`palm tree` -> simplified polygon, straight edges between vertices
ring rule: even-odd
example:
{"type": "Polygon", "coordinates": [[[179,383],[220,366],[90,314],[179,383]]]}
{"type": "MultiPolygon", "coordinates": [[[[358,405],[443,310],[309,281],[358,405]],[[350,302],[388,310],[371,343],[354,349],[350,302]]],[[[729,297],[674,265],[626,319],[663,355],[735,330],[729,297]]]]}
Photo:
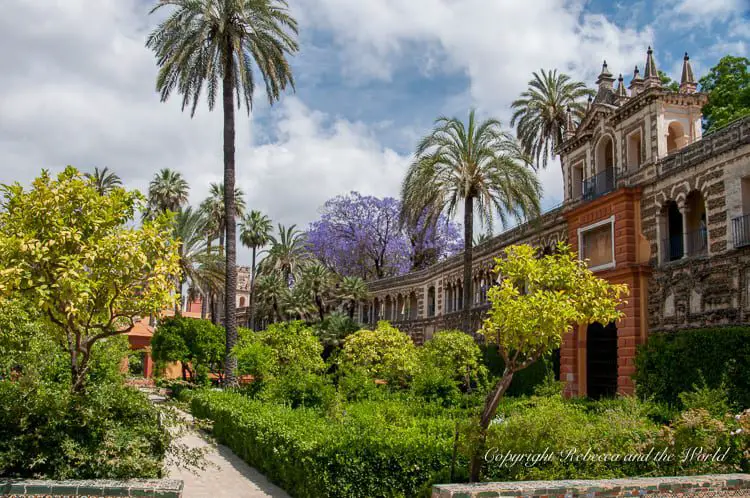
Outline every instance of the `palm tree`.
{"type": "Polygon", "coordinates": [[[260,274],[258,281],[257,291],[259,300],[266,308],[271,310],[272,319],[280,321],[282,320],[280,308],[280,303],[284,302],[286,295],[289,291],[288,286],[283,280],[283,277],[277,272],[273,271],[265,274],[260,274]]]}
{"type": "Polygon", "coordinates": [[[340,283],[337,294],[339,299],[344,302],[345,307],[347,310],[349,318],[353,319],[355,310],[357,303],[362,302],[367,300],[369,296],[367,285],[363,279],[359,277],[345,276],[340,283]]]}
{"type": "Polygon", "coordinates": [[[593,90],[586,88],[584,83],[572,80],[569,76],[556,70],[547,71],[540,69],[541,74],[534,72],[528,84],[528,89],[520,94],[520,98],[511,103],[514,113],[510,122],[512,127],[517,124],[517,135],[526,153],[535,159],[536,163],[546,167],[548,158],[562,142],[566,124],[566,113],[569,108],[576,119],[580,121],[586,112],[586,98],[596,94],[593,90]]]}
{"type": "Polygon", "coordinates": [[[179,172],[165,168],[156,173],[149,185],[147,206],[143,219],[152,218],[161,213],[169,211],[177,212],[188,200],[189,185],[179,172]]]}
{"type": "Polygon", "coordinates": [[[252,253],[251,278],[249,304],[249,328],[253,331],[255,326],[254,317],[254,295],[256,276],[256,253],[258,249],[269,243],[272,227],[271,220],[259,211],[253,210],[242,219],[240,230],[240,242],[245,246],[251,249],[252,253]]]}
{"type": "MultiPolygon", "coordinates": [[[[193,117],[205,83],[208,108],[213,110],[220,88],[224,116],[223,141],[225,200],[225,220],[235,220],[234,190],[235,186],[235,95],[239,106],[243,100],[249,114],[256,84],[255,69],[259,71],[270,103],[277,101],[287,86],[294,86],[292,71],[287,57],[297,52],[297,22],[289,15],[286,0],[160,0],[151,13],[165,6],[172,6],[176,8],[149,36],[145,46],[154,50],[160,70],[157,79],[157,88],[164,102],[175,89],[182,95],[182,108],[189,106],[193,117]]],[[[234,223],[228,223],[226,230],[227,249],[226,256],[225,309],[226,348],[225,377],[229,385],[236,385],[236,359],[231,352],[237,340],[237,330],[235,302],[237,281],[236,266],[236,228],[234,223]]]]}
{"type": "Polygon", "coordinates": [[[307,265],[302,269],[300,283],[295,287],[300,287],[306,290],[312,298],[318,311],[319,319],[322,321],[325,317],[326,305],[331,296],[333,285],[334,274],[328,268],[318,261],[307,265]]]}
{"type": "Polygon", "coordinates": [[[96,166],[93,173],[85,173],[85,177],[91,180],[99,194],[103,196],[111,192],[114,188],[122,186],[122,182],[119,176],[111,171],[106,167],[101,170],[96,166]]]}
{"type": "MultiPolygon", "coordinates": [[[[214,236],[218,236],[220,253],[223,254],[226,229],[226,212],[224,204],[225,198],[225,189],[223,183],[211,183],[209,189],[209,195],[201,204],[200,208],[205,214],[209,220],[208,229],[214,236]]],[[[235,219],[244,217],[246,206],[244,198],[244,192],[239,188],[235,188],[234,202],[235,208],[235,219]]]]}
{"type": "MultiPolygon", "coordinates": [[[[471,280],[473,228],[475,201],[480,224],[491,228],[495,212],[503,225],[507,224],[509,214],[518,220],[538,215],[540,207],[541,184],[530,167],[530,161],[522,152],[518,143],[511,135],[502,131],[500,123],[492,118],[477,124],[473,109],[466,125],[457,118],[442,117],[436,120],[434,130],[419,143],[412,163],[402,184],[402,218],[409,224],[416,224],[426,211],[433,220],[443,211],[452,218],[462,201],[464,210],[464,263],[463,302],[466,309],[470,309],[472,298],[471,280]]],[[[469,330],[469,314],[464,312],[463,323],[465,332],[469,330]]]]}
{"type": "MultiPolygon", "coordinates": [[[[208,290],[220,286],[224,278],[219,256],[210,252],[204,236],[205,232],[206,218],[200,211],[194,211],[190,206],[176,214],[174,225],[174,236],[179,242],[179,260],[181,275],[176,284],[177,293],[181,295],[184,284],[188,282],[201,293],[205,296],[208,290]]],[[[179,313],[179,305],[175,304],[175,314],[179,313]]]]}
{"type": "Polygon", "coordinates": [[[278,237],[272,234],[269,236],[271,245],[268,256],[264,262],[272,268],[280,272],[284,280],[288,285],[298,278],[302,267],[311,257],[307,247],[307,242],[305,234],[296,229],[296,225],[292,225],[288,228],[281,224],[278,224],[278,237]]]}

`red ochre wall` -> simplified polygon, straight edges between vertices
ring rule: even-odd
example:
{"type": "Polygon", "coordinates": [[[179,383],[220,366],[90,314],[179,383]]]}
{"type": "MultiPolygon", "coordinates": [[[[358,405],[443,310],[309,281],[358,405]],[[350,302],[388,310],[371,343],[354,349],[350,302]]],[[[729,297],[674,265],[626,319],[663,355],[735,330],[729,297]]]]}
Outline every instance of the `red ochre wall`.
{"type": "MultiPolygon", "coordinates": [[[[650,247],[641,232],[640,205],[640,188],[621,188],[615,192],[580,206],[566,214],[568,229],[568,239],[574,251],[579,252],[579,229],[614,216],[614,245],[615,267],[594,273],[612,283],[625,284],[629,287],[629,294],[621,308],[625,315],[617,324],[617,348],[618,366],[617,393],[632,394],[634,390],[632,376],[635,372],[634,360],[637,346],[645,342],[647,335],[646,306],[647,300],[647,280],[650,274],[649,257],[650,247]]],[[[561,380],[566,381],[566,396],[582,396],[587,394],[586,382],[587,324],[577,326],[563,338],[561,349],[561,380]]]]}

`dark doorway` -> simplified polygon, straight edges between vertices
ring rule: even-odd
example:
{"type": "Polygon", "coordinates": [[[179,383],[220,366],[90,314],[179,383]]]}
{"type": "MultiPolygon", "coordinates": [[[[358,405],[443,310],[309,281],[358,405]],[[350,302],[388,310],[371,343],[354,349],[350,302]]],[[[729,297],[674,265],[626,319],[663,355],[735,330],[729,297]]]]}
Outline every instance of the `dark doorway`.
{"type": "Polygon", "coordinates": [[[618,370],[617,345],[617,326],[613,323],[609,323],[606,327],[597,322],[588,326],[586,339],[587,343],[587,393],[590,398],[595,399],[615,396],[617,389],[618,370]]]}

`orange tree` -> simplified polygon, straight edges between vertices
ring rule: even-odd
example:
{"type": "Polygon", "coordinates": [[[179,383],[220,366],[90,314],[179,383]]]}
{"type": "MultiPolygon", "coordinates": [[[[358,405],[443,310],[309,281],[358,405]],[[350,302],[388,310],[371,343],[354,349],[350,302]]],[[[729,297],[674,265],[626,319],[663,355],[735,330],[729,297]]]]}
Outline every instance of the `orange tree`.
{"type": "Polygon", "coordinates": [[[130,331],[141,317],[160,311],[175,302],[171,292],[179,272],[178,244],[172,238],[170,216],[163,215],[138,227],[134,226],[134,214],[143,201],[142,193],[115,187],[102,196],[96,189],[94,183],[69,166],[54,179],[46,170],[26,189],[18,183],[0,186],[0,297],[24,296],[29,304],[38,308],[57,333],[57,338],[69,355],[73,392],[83,391],[93,345],[98,341],[130,331]]]}
{"type": "Polygon", "coordinates": [[[496,258],[495,271],[502,281],[487,292],[491,307],[481,330],[488,343],[496,344],[505,366],[503,374],[488,394],[480,416],[476,444],[472,453],[470,473],[473,481],[478,481],[481,468],[481,459],[489,426],[495,415],[499,403],[516,373],[532,364],[561,345],[563,336],[576,324],[597,322],[606,323],[620,319],[623,313],[617,309],[628,291],[627,285],[611,284],[603,279],[596,277],[568,246],[560,244],[554,254],[538,257],[534,249],[527,245],[512,246],[505,249],[503,257],[496,258]]]}

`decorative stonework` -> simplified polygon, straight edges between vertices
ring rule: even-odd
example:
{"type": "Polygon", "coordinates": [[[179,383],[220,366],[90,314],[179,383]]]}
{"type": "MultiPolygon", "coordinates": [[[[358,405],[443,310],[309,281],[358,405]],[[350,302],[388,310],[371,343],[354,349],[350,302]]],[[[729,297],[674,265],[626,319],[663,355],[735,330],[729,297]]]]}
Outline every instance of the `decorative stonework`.
{"type": "Polygon", "coordinates": [[[155,498],[182,498],[183,484],[182,480],[164,479],[115,481],[111,480],[73,480],[63,481],[4,479],[0,482],[0,498],[76,498],[144,497],[155,498]]]}
{"type": "Polygon", "coordinates": [[[614,497],[639,496],[650,496],[654,498],[669,497],[738,497],[750,495],[750,474],[727,474],[719,475],[595,480],[534,481],[439,485],[433,487],[432,498],[493,498],[497,497],[542,498],[614,497]]]}

